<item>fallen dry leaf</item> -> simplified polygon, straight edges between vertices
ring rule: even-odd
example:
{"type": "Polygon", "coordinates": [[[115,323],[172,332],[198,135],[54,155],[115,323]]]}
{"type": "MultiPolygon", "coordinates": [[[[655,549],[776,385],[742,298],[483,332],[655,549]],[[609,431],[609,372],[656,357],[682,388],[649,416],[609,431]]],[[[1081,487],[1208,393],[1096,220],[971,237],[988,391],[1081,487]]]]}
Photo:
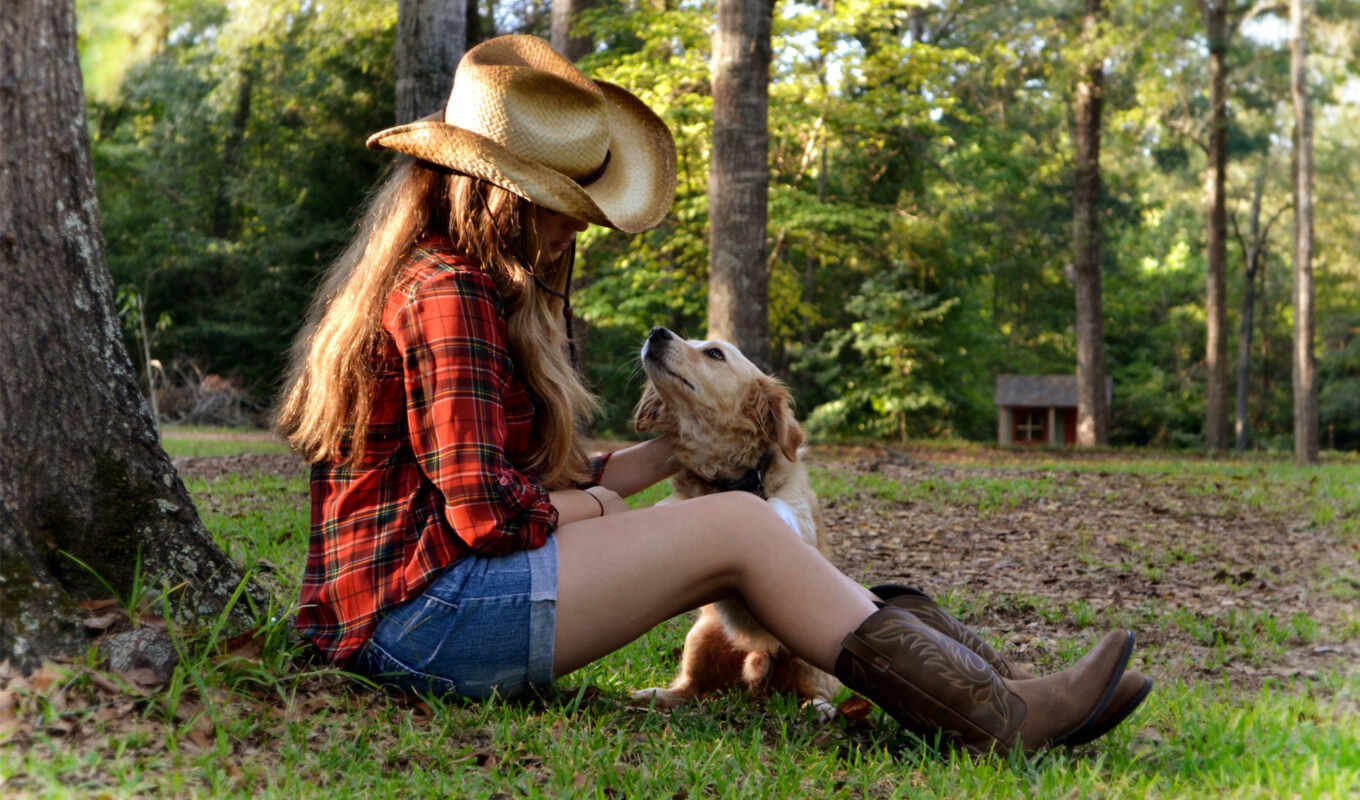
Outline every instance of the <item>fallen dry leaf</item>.
{"type": "Polygon", "coordinates": [[[873,705],[868,700],[856,695],[842,702],[837,708],[839,714],[851,721],[858,721],[867,718],[872,711],[873,705]]]}
{"type": "Polygon", "coordinates": [[[144,667],[140,667],[118,672],[117,674],[132,686],[142,690],[155,690],[166,683],[157,674],[154,670],[144,667]]]}

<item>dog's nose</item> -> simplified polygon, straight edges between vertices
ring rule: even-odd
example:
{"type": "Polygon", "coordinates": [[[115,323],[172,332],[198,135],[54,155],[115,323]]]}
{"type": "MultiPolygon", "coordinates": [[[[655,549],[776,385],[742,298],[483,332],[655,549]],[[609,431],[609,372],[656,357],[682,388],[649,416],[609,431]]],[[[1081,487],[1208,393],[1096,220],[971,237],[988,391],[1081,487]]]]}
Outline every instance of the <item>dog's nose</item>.
{"type": "Polygon", "coordinates": [[[650,343],[672,338],[673,335],[667,328],[658,326],[653,328],[650,332],[647,341],[650,343]]]}

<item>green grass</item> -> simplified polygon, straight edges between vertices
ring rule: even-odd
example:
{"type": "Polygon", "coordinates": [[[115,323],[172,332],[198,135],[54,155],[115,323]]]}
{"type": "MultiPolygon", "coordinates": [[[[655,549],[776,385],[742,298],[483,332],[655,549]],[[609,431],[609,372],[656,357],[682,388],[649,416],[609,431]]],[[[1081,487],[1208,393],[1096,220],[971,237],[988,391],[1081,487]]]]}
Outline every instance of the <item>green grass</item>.
{"type": "Polygon", "coordinates": [[[204,457],[230,455],[242,453],[287,453],[289,448],[281,441],[268,437],[267,432],[253,429],[171,426],[167,425],[162,429],[161,442],[163,448],[171,457],[204,457]]]}
{"type": "MultiPolygon", "coordinates": [[[[1134,720],[1087,748],[1033,758],[975,759],[927,746],[876,715],[867,723],[820,724],[786,697],[761,705],[739,695],[723,696],[665,714],[636,711],[623,703],[629,690],[669,682],[688,619],[672,620],[608,657],[559,681],[559,693],[537,701],[465,703],[389,698],[342,674],[300,660],[287,634],[288,610],[264,610],[260,652],[232,655],[208,632],[183,639],[184,658],[170,686],[111,715],[106,705],[75,702],[93,681],[90,664],[75,667],[60,693],[20,694],[13,702],[36,723],[30,745],[6,745],[0,723],[0,795],[7,797],[215,797],[722,798],[1059,797],[1216,798],[1346,798],[1360,793],[1360,672],[1327,673],[1244,689],[1223,682],[1162,679],[1134,720]]],[[[949,592],[938,599],[964,619],[983,620],[998,612],[1072,624],[1081,631],[1038,654],[1045,670],[1074,658],[1101,631],[1116,626],[1181,635],[1205,650],[1206,666],[1231,660],[1270,664],[1288,648],[1309,645],[1321,635],[1311,617],[1235,611],[1208,617],[1159,602],[1099,609],[1087,602],[949,592]]],[[[294,598],[307,546],[306,480],[256,475],[188,483],[216,540],[240,563],[267,570],[278,597],[294,598]]],[[[1250,504],[1257,491],[1266,510],[1279,507],[1290,491],[1335,510],[1323,524],[1348,536],[1344,523],[1357,501],[1353,464],[1300,473],[1287,465],[1254,466],[1195,462],[1180,467],[1220,479],[1222,487],[1204,495],[1217,501],[1250,504]]],[[[824,497],[845,493],[986,511],[1058,496],[1065,490],[1056,481],[988,476],[902,487],[884,478],[818,470],[815,478],[824,497]]],[[[1212,559],[1209,543],[1188,542],[1168,554],[1136,554],[1130,568],[1212,559]]],[[[1171,478],[1176,464],[1142,464],[1063,465],[1063,469],[1134,469],[1171,478]]],[[[1356,593],[1353,563],[1320,580],[1340,592],[1356,593]]],[[[1155,644],[1139,650],[1147,665],[1169,655],[1155,644]]],[[[668,493],[663,485],[633,500],[650,505],[668,493]]]]}
{"type": "Polygon", "coordinates": [[[201,518],[219,546],[240,564],[251,567],[263,562],[289,584],[289,596],[295,594],[305,562],[310,516],[308,481],[303,473],[295,477],[285,478],[273,475],[234,475],[215,480],[188,480],[186,486],[196,501],[201,518]]]}
{"type": "Polygon", "coordinates": [[[163,726],[103,737],[94,748],[72,753],[59,738],[42,738],[24,754],[6,750],[0,758],[0,783],[34,795],[306,797],[826,797],[1008,797],[1345,798],[1360,788],[1360,742],[1354,710],[1360,681],[1331,675],[1300,687],[1240,693],[1215,685],[1162,684],[1132,723],[1078,753],[1057,752],[1038,758],[974,759],[924,746],[883,720],[870,727],[819,726],[791,703],[778,699],[763,707],[733,696],[664,715],[636,712],[620,705],[607,687],[602,693],[565,691],[542,702],[430,703],[426,706],[389,702],[356,688],[332,687],[325,702],[268,707],[241,694],[218,707],[214,735],[198,746],[184,730],[163,726]]]}

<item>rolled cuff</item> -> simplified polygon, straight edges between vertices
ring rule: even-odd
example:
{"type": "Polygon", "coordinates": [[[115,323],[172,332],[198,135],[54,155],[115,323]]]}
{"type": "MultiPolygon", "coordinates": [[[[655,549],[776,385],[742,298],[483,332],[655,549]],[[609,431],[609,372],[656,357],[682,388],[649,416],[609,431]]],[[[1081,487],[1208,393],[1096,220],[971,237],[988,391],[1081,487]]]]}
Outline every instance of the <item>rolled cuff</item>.
{"type": "Polygon", "coordinates": [[[559,515],[547,492],[540,483],[513,469],[500,469],[491,476],[493,491],[501,511],[494,522],[494,530],[487,535],[468,540],[464,537],[471,549],[485,555],[501,555],[519,550],[529,550],[541,548],[558,525],[559,515]]]}

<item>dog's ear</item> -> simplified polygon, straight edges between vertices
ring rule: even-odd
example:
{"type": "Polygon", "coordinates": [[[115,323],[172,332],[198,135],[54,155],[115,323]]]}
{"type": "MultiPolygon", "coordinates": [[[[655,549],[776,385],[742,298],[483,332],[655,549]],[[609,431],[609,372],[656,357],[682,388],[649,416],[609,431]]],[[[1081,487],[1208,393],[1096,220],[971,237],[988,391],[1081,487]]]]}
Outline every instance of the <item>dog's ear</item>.
{"type": "Polygon", "coordinates": [[[779,436],[777,440],[781,451],[789,461],[798,461],[798,448],[805,442],[805,436],[801,427],[794,417],[790,405],[784,405],[785,410],[779,436]]]}
{"type": "Polygon", "coordinates": [[[804,441],[803,431],[794,418],[792,410],[792,396],[786,386],[776,379],[766,376],[758,379],[749,390],[741,412],[755,422],[762,435],[777,445],[788,460],[797,461],[797,449],[804,441]]]}
{"type": "Polygon", "coordinates": [[[641,397],[635,409],[634,420],[635,430],[640,433],[663,429],[663,422],[669,417],[669,411],[657,390],[649,380],[645,386],[641,397]]]}

